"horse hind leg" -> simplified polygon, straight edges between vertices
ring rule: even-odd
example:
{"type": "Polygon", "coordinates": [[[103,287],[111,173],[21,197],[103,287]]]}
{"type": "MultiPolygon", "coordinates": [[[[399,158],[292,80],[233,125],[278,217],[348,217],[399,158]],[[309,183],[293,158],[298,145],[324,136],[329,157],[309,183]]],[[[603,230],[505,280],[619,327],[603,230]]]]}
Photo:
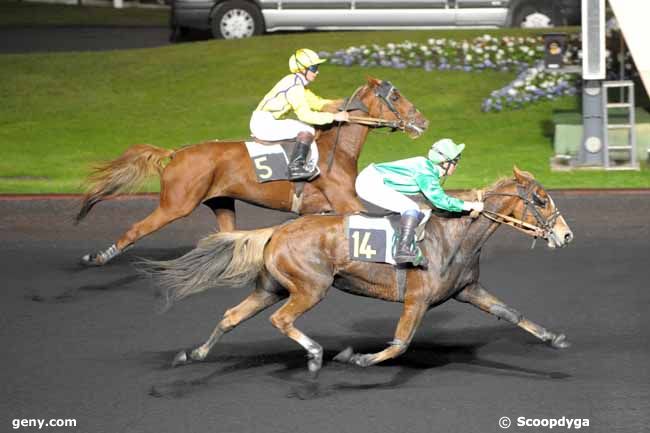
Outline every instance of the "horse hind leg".
{"type": "Polygon", "coordinates": [[[570,344],[565,335],[561,333],[554,333],[535,323],[523,317],[523,315],[516,310],[508,306],[500,300],[488,292],[479,282],[464,289],[459,293],[455,297],[457,301],[468,303],[484,311],[518,326],[555,348],[561,349],[568,348],[570,344]]]}
{"type": "Polygon", "coordinates": [[[292,292],[287,302],[275,313],[270,318],[271,323],[285,335],[298,343],[307,351],[308,363],[308,369],[312,374],[316,374],[322,366],[323,351],[323,347],[295,327],[294,323],[296,319],[319,303],[327,290],[329,285],[318,294],[302,292],[292,292]]]}
{"type": "Polygon", "coordinates": [[[236,306],[226,311],[222,319],[217,325],[205,343],[198,347],[190,351],[181,350],[175,357],[172,363],[172,367],[188,364],[192,362],[205,360],[210,351],[223,335],[229,332],[241,323],[253,317],[260,312],[286,298],[287,294],[283,290],[279,290],[277,286],[266,273],[262,273],[258,280],[256,288],[246,299],[236,306]]]}
{"type": "Polygon", "coordinates": [[[130,229],[114,244],[104,250],[91,254],[84,255],[81,259],[81,263],[87,266],[102,266],[121,254],[133,245],[138,240],[158,230],[173,221],[189,214],[193,209],[167,209],[159,206],[152,213],[142,220],[132,225],[130,229]]]}

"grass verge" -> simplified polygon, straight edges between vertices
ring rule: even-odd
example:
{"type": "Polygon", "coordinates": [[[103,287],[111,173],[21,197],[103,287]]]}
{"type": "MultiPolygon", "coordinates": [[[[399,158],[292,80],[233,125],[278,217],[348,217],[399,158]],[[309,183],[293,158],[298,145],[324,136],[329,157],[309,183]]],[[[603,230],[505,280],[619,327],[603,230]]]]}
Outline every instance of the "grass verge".
{"type": "MultiPolygon", "coordinates": [[[[152,49],[83,53],[0,55],[0,141],[0,193],[50,193],[78,192],[91,162],[116,157],[130,144],[146,142],[166,147],[175,147],[214,138],[240,138],[248,136],[249,115],[259,99],[286,71],[287,57],[295,48],[308,47],[318,50],[333,50],[359,44],[397,42],[404,40],[423,41],[431,37],[471,38],[487,30],[441,30],[435,31],[360,32],[328,32],[273,35],[233,41],[206,41],[152,49]]],[[[514,164],[534,173],[541,182],[551,188],[650,187],[650,171],[645,164],[641,172],[590,172],[554,173],[549,170],[553,111],[577,110],[577,98],[567,98],[539,103],[521,110],[498,113],[481,113],[480,106],[483,98],[512,79],[514,74],[490,71],[475,73],[448,71],[427,72],[418,69],[346,68],[325,65],[313,89],[324,97],[346,97],[370,75],[393,82],[430,120],[431,126],[423,138],[413,141],[398,133],[372,132],[361,157],[360,165],[424,154],[434,140],[447,136],[468,146],[457,174],[447,182],[447,188],[467,188],[483,186],[498,177],[509,174],[514,164]]],[[[491,35],[535,33],[531,31],[505,29],[488,31],[491,35]]]]}

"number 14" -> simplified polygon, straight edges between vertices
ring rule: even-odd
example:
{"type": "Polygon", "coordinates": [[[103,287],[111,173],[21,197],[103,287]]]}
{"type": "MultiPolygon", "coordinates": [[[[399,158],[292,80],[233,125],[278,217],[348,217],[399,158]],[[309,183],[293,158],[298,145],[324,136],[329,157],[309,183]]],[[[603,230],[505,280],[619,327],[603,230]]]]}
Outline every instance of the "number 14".
{"type": "Polygon", "coordinates": [[[362,254],[366,256],[367,259],[371,259],[377,252],[377,251],[373,249],[369,243],[370,239],[370,232],[365,232],[362,239],[359,231],[354,231],[352,235],[354,242],[354,251],[353,253],[355,257],[360,257],[362,254]]]}

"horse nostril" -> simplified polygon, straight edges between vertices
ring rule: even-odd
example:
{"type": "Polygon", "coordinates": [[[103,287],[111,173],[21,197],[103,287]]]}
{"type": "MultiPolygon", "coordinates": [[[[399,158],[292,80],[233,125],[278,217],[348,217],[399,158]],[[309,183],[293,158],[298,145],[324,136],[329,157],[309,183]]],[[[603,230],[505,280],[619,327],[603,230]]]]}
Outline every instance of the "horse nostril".
{"type": "Polygon", "coordinates": [[[570,232],[566,234],[565,235],[564,239],[566,244],[572,241],[573,237],[572,233],[570,232]]]}

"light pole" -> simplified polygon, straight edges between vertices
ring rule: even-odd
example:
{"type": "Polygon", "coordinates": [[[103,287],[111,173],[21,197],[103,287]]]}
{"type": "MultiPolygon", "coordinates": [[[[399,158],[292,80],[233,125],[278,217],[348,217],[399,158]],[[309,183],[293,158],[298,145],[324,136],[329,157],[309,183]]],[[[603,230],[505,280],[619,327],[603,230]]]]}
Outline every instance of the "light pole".
{"type": "Polygon", "coordinates": [[[605,58],[605,0],[582,0],[582,76],[583,80],[582,101],[583,132],[576,165],[585,166],[606,166],[607,150],[604,145],[603,118],[604,109],[603,104],[604,98],[601,92],[608,90],[602,86],[602,82],[605,78],[606,73],[605,58]]]}

